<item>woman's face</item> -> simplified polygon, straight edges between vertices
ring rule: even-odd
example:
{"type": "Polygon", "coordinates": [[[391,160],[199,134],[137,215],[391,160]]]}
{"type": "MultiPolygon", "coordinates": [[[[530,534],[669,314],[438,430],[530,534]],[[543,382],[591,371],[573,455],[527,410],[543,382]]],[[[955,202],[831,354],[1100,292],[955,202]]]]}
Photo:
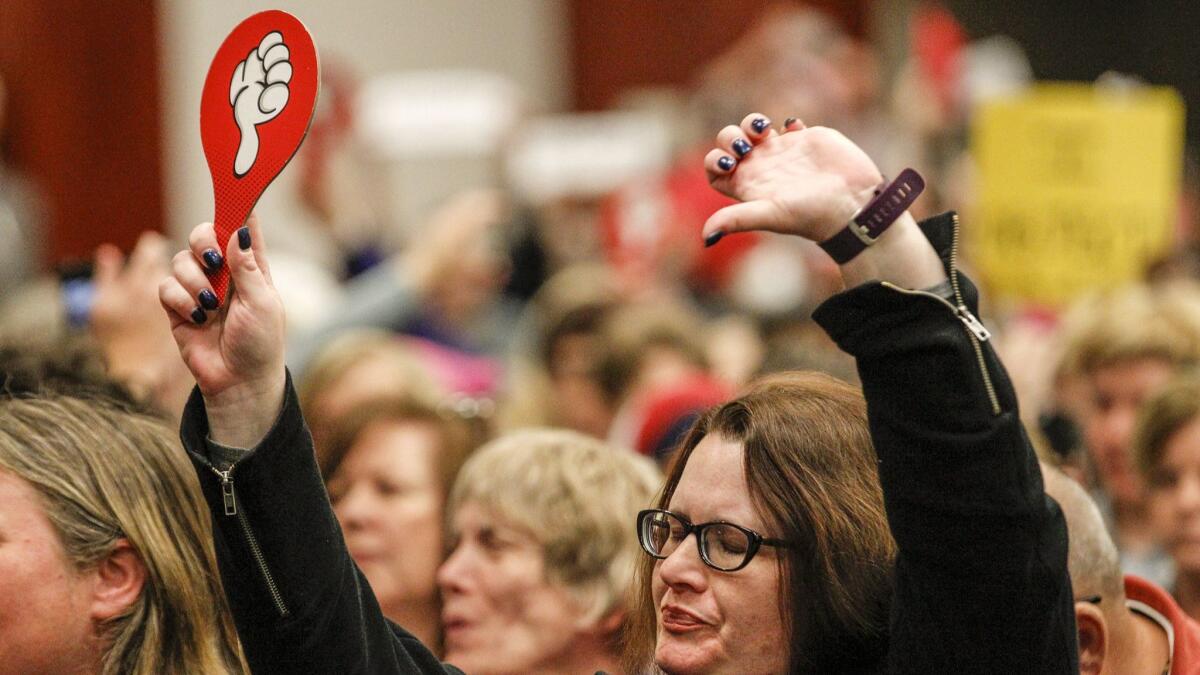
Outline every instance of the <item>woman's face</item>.
{"type": "MultiPolygon", "coordinates": [[[[763,546],[747,566],[735,572],[720,572],[701,562],[695,536],[690,536],[667,558],[656,562],[651,587],[658,617],[655,662],[668,673],[785,673],[789,656],[780,608],[780,576],[775,549],[763,546]]],[[[746,527],[770,538],[779,534],[768,530],[750,500],[743,467],[743,445],[710,433],[693,450],[667,509],[698,523],[723,520],[746,527]]]]}
{"type": "Polygon", "coordinates": [[[424,422],[388,420],[370,424],[349,450],[328,484],[328,491],[352,557],[366,576],[386,614],[400,603],[429,601],[436,598],[435,575],[443,549],[441,525],[443,502],[435,461],[441,446],[436,428],[424,422]]]}
{"type": "Polygon", "coordinates": [[[1200,418],[1195,418],[1173,434],[1165,443],[1160,461],[1150,475],[1148,501],[1151,522],[1180,571],[1193,575],[1200,574],[1200,418]]]}
{"type": "Polygon", "coordinates": [[[582,612],[564,588],[546,581],[543,548],[530,533],[512,526],[476,503],[466,502],[453,516],[451,527],[454,544],[451,554],[438,572],[438,582],[442,592],[445,660],[468,672],[480,675],[560,670],[571,660],[571,653],[576,640],[586,628],[581,625],[582,612]]]}
{"type": "Polygon", "coordinates": [[[85,672],[88,667],[96,668],[98,648],[91,629],[91,603],[92,575],[76,573],[67,561],[65,552],[33,488],[26,481],[0,470],[0,665],[0,671],[19,673],[85,672]]]}

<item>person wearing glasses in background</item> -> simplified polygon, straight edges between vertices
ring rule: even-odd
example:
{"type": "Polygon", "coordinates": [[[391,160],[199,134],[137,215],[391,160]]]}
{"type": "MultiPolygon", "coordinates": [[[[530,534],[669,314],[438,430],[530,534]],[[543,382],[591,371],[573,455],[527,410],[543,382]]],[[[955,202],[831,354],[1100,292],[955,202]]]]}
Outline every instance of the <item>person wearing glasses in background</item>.
{"type": "MultiPolygon", "coordinates": [[[[955,269],[957,218],[947,214],[918,226],[905,209],[919,185],[909,172],[887,185],[873,162],[841,133],[788,120],[779,133],[759,114],[721,131],[705,163],[714,188],[741,201],[714,214],[704,229],[707,244],[738,231],[768,230],[820,241],[838,261],[847,290],[821,306],[814,317],[858,363],[866,404],[851,388],[814,376],[786,376],[751,387],[742,397],[705,415],[689,435],[656,509],[639,517],[641,542],[647,552],[636,589],[626,670],[636,673],[653,663],[668,673],[886,672],[897,673],[1076,673],[1078,660],[1064,518],[1045,494],[1036,459],[1019,421],[1013,389],[976,316],[977,292],[955,269]]],[[[196,315],[196,296],[208,286],[198,255],[217,244],[211,226],[199,226],[159,290],[181,352],[198,385],[184,416],[182,435],[213,512],[222,574],[248,661],[255,673],[288,672],[397,673],[450,671],[411,635],[385,621],[367,584],[350,559],[322,488],[311,445],[283,360],[283,309],[270,279],[260,231],[252,224],[230,239],[226,258],[237,290],[226,307],[212,316],[196,315]]]]}

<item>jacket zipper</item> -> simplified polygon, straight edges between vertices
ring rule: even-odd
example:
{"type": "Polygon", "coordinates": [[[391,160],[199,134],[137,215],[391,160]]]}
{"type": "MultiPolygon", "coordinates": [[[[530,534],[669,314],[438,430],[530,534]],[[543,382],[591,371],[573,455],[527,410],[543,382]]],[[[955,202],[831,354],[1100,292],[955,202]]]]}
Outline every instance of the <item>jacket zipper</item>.
{"type": "Polygon", "coordinates": [[[287,617],[290,613],[283,601],[282,596],[266,563],[265,558],[260,548],[244,512],[238,509],[232,475],[236,464],[223,471],[211,466],[211,470],[220,478],[225,516],[236,516],[248,545],[265,582],[276,609],[281,617],[287,617]]]}
{"type": "Polygon", "coordinates": [[[991,334],[978,318],[973,315],[967,307],[963,298],[959,281],[957,263],[959,240],[959,217],[957,213],[952,215],[953,223],[949,277],[955,301],[953,304],[939,295],[923,291],[906,289],[885,281],[881,285],[904,294],[928,297],[947,307],[965,326],[974,349],[986,392],[994,415],[1000,415],[1002,411],[991,376],[986,365],[982,344],[990,339],[991,334]]]}

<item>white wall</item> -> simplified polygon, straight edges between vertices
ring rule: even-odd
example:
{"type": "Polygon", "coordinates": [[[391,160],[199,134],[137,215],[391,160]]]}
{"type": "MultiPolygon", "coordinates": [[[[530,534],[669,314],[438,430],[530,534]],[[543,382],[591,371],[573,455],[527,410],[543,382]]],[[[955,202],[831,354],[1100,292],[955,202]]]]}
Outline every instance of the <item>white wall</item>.
{"type": "MultiPolygon", "coordinates": [[[[555,0],[246,0],[159,0],[163,90],[166,207],[169,232],[182,236],[196,223],[213,218],[211,182],[200,143],[198,118],[200,95],[209,64],[224,37],[244,18],[263,9],[280,9],[293,13],[308,27],[324,60],[334,59],[354,69],[362,77],[403,70],[433,68],[477,68],[495,71],[519,83],[536,109],[555,111],[566,105],[567,85],[565,5],[555,0]]],[[[290,211],[289,169],[267,192],[257,211],[264,220],[290,211]]]]}

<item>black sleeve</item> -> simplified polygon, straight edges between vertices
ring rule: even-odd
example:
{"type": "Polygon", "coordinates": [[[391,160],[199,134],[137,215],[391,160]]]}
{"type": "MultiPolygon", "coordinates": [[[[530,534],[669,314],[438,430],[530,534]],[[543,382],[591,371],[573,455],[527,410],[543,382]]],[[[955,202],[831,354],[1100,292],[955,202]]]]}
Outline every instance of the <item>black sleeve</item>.
{"type": "MultiPolygon", "coordinates": [[[[966,279],[956,275],[957,289],[951,301],[872,281],[827,300],[813,316],[841,347],[856,358],[866,400],[890,527],[899,547],[888,663],[890,673],[1078,673],[1073,603],[1067,568],[1067,530],[1059,507],[1045,495],[1037,460],[1018,416],[1014,390],[986,335],[976,325],[978,293],[966,279]]],[[[922,228],[945,261],[949,258],[958,219],[947,214],[923,223],[922,228]]],[[[948,260],[949,274],[958,275],[948,260]]]]}
{"type": "Polygon", "coordinates": [[[420,641],[385,619],[367,581],[351,559],[334,516],[315,461],[311,437],[304,422],[289,373],[283,409],[266,439],[240,459],[224,477],[211,465],[206,450],[208,424],[202,397],[194,390],[185,410],[181,431],[183,443],[195,467],[212,514],[216,552],[222,580],[251,670],[255,673],[459,673],[457,669],[442,665],[420,641]]]}

